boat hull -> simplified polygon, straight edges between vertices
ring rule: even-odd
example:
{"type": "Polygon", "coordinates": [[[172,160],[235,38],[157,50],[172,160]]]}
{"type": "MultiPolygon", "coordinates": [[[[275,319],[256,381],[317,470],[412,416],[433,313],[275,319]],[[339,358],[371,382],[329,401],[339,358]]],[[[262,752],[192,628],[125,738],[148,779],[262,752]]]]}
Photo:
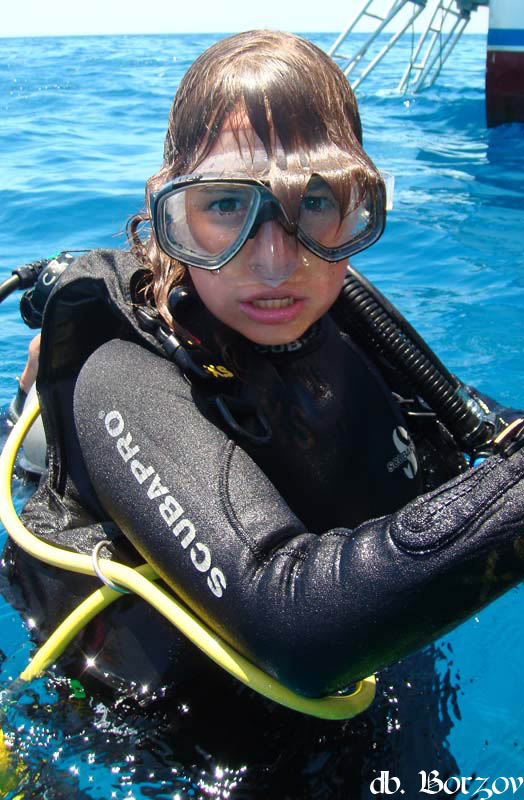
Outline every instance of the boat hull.
{"type": "Polygon", "coordinates": [[[487,126],[491,127],[510,122],[524,122],[524,5],[515,3],[511,0],[491,0],[486,65],[486,106],[487,126]]]}

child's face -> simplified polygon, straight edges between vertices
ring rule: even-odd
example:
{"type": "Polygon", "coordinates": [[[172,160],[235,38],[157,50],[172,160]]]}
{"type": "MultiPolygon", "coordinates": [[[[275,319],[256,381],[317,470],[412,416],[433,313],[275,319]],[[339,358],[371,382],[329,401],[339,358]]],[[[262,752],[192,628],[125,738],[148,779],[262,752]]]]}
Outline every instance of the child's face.
{"type": "MultiPolygon", "coordinates": [[[[268,220],[261,225],[254,238],[248,239],[236,256],[217,273],[195,267],[189,267],[193,283],[202,301],[215,317],[253,342],[269,345],[288,343],[298,338],[331,307],[340,292],[348,261],[328,263],[305,248],[294,236],[287,233],[276,220],[268,220]]],[[[239,133],[242,147],[240,151],[230,128],[226,125],[206,158],[195,172],[227,176],[253,175],[253,166],[257,175],[266,172],[269,166],[262,144],[247,121],[239,133]]]]}

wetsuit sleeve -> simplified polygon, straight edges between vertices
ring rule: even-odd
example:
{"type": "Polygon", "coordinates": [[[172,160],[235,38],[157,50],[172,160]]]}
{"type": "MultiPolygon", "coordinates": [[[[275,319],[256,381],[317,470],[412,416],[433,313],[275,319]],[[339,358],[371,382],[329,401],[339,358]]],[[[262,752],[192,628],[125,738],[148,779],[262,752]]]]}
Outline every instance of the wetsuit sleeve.
{"type": "Polygon", "coordinates": [[[75,420],[89,474],[102,505],[144,557],[212,628],[244,655],[300,693],[312,696],[324,694],[380,669],[433,640],[521,580],[524,573],[524,450],[505,460],[496,456],[397,512],[350,529],[329,530],[319,536],[307,532],[273,486],[244,451],[200,413],[184,380],[170,363],[134,345],[115,341],[103,346],[85,363],[75,392],[75,420]]]}

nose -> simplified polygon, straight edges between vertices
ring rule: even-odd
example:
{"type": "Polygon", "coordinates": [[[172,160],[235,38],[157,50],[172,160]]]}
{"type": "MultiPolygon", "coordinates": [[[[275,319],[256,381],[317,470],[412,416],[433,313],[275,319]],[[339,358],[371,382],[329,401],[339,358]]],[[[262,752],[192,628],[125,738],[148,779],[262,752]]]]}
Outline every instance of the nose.
{"type": "Polygon", "coordinates": [[[249,263],[250,268],[260,281],[274,288],[285,282],[297,268],[299,261],[297,240],[295,236],[286,232],[282,226],[273,218],[262,223],[253,239],[250,252],[249,263]]]}

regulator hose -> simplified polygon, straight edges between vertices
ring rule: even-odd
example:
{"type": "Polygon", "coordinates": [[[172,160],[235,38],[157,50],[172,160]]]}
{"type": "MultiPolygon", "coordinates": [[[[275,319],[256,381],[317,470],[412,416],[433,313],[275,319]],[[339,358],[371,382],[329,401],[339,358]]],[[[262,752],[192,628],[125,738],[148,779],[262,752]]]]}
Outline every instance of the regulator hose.
{"type": "Polygon", "coordinates": [[[12,270],[12,275],[0,284],[0,302],[7,298],[12,292],[18,289],[26,289],[31,287],[36,283],[41,271],[57,256],[38,260],[18,267],[12,270]]]}
{"type": "Polygon", "coordinates": [[[335,319],[342,329],[392,363],[442,422],[465,452],[474,453],[492,440],[493,428],[474,399],[467,394],[463,386],[446,368],[431,349],[398,310],[383,296],[379,290],[353,267],[349,266],[342,290],[332,312],[335,319]]]}
{"type": "Polygon", "coordinates": [[[76,259],[72,254],[89,252],[83,248],[82,250],[63,250],[47,258],[40,259],[20,266],[12,270],[12,275],[0,284],[0,303],[13,292],[19,289],[26,289],[21,304],[21,311],[24,321],[30,328],[36,328],[41,326],[43,310],[49,294],[56,281],[66,267],[76,259]]]}
{"type": "Polygon", "coordinates": [[[0,303],[6,298],[14,291],[19,288],[21,282],[19,276],[13,273],[10,277],[0,284],[0,303]]]}

